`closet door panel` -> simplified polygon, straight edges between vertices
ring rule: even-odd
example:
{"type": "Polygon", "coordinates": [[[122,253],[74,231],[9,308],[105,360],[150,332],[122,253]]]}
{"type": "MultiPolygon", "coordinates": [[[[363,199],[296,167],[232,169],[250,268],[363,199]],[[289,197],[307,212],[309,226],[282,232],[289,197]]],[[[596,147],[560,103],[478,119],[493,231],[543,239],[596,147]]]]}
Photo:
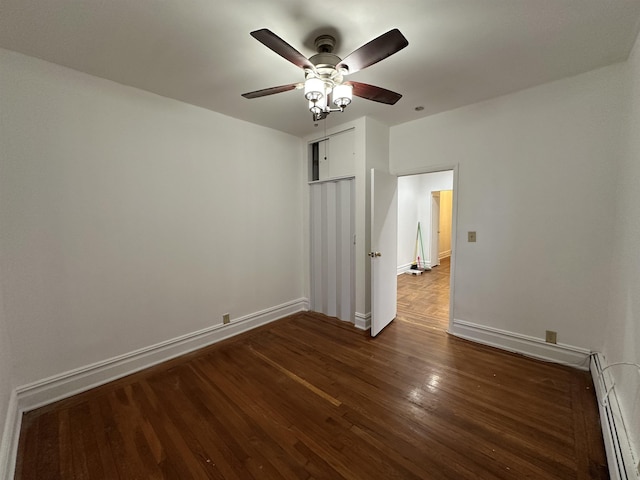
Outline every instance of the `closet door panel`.
{"type": "Polygon", "coordinates": [[[345,179],[338,181],[318,182],[311,185],[310,201],[311,207],[311,257],[310,261],[311,281],[311,290],[310,309],[348,321],[354,321],[355,297],[355,264],[353,235],[355,230],[354,199],[354,179],[345,179]]]}

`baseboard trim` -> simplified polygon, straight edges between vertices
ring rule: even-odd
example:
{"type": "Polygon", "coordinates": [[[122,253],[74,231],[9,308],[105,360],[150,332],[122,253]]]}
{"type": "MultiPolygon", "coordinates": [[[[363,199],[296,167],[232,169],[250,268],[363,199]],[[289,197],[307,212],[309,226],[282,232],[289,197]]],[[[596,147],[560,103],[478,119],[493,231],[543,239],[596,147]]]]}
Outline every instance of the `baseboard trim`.
{"type": "Polygon", "coordinates": [[[411,267],[412,263],[408,263],[406,264],[397,266],[397,275],[400,275],[411,269],[411,267]]]}
{"type": "Polygon", "coordinates": [[[362,330],[367,330],[371,328],[371,312],[364,314],[356,312],[355,315],[355,327],[362,330]]]}
{"type": "Polygon", "coordinates": [[[441,260],[445,258],[447,258],[451,256],[451,251],[450,249],[443,252],[439,253],[439,260],[441,260]]]}
{"type": "Polygon", "coordinates": [[[27,385],[16,388],[19,412],[28,411],[68,397],[174,358],[207,346],[300,311],[306,311],[309,307],[308,299],[301,298],[296,300],[238,318],[225,325],[219,324],[134,351],[59,374],[27,385]]]}
{"type": "Polygon", "coordinates": [[[566,365],[583,370],[589,370],[588,361],[591,351],[582,348],[564,344],[550,344],[541,339],[456,319],[455,318],[449,332],[455,336],[538,359],[550,362],[566,365]]]}
{"type": "Polygon", "coordinates": [[[16,390],[12,390],[7,410],[5,423],[0,445],[0,478],[10,479],[14,478],[15,464],[17,454],[22,415],[20,413],[18,406],[18,402],[16,390]]]}
{"type": "MultiPolygon", "coordinates": [[[[412,270],[412,263],[408,263],[410,264],[402,265],[397,267],[397,274],[398,276],[412,270]]],[[[422,265],[420,267],[423,271],[426,270],[430,270],[432,266],[429,262],[422,263],[421,261],[422,265]]]]}
{"type": "MultiPolygon", "coordinates": [[[[590,369],[598,402],[601,423],[610,476],[611,480],[630,480],[640,478],[640,474],[636,471],[630,440],[625,425],[624,419],[615,388],[613,388],[614,381],[609,372],[605,370],[608,364],[604,356],[600,353],[595,353],[591,356],[590,369]]],[[[626,422],[630,425],[634,422],[626,422]]]]}

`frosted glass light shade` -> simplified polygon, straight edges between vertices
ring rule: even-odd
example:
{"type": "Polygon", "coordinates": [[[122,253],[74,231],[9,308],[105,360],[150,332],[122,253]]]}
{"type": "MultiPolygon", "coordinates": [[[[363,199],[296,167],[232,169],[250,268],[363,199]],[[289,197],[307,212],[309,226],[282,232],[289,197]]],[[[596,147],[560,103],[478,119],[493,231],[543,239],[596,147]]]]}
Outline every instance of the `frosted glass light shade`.
{"type": "Polygon", "coordinates": [[[343,84],[336,86],[333,90],[333,102],[337,107],[343,108],[350,104],[352,100],[352,91],[353,87],[350,85],[343,84]]]}
{"type": "Polygon", "coordinates": [[[317,78],[313,77],[306,79],[304,85],[305,99],[312,101],[317,100],[323,97],[325,88],[323,81],[317,78]]]}
{"type": "Polygon", "coordinates": [[[327,98],[328,97],[324,96],[323,97],[315,101],[309,101],[309,110],[314,114],[318,114],[326,110],[327,104],[327,98]]]}
{"type": "Polygon", "coordinates": [[[309,101],[309,109],[312,114],[316,115],[321,113],[322,111],[322,109],[318,102],[309,101]]]}

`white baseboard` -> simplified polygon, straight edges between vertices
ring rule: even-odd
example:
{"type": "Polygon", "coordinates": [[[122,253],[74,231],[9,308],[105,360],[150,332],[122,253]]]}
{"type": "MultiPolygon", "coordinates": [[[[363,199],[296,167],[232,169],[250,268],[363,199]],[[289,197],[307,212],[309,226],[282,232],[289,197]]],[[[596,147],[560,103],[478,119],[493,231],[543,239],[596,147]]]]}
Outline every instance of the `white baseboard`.
{"type": "Polygon", "coordinates": [[[444,251],[440,253],[439,254],[439,260],[441,260],[445,258],[447,258],[451,256],[451,249],[444,251]]]}
{"type": "Polygon", "coordinates": [[[456,319],[454,319],[453,324],[449,331],[453,335],[473,341],[546,361],[567,365],[583,370],[589,370],[588,362],[590,351],[586,349],[564,344],[550,344],[541,339],[456,319]]]}
{"type": "Polygon", "coordinates": [[[640,474],[636,468],[636,462],[634,458],[630,440],[624,423],[634,425],[633,420],[625,422],[616,393],[613,379],[609,372],[605,370],[608,365],[604,356],[600,353],[596,353],[591,356],[590,368],[598,401],[603,435],[609,470],[611,480],[633,480],[640,479],[640,474]]]}
{"type": "Polygon", "coordinates": [[[362,330],[367,330],[371,328],[371,312],[364,314],[356,312],[355,315],[355,327],[362,330]]]}
{"type": "Polygon", "coordinates": [[[300,311],[308,311],[309,303],[307,298],[302,298],[236,319],[225,325],[219,324],[131,352],[72,370],[26,385],[16,388],[19,412],[28,411],[79,393],[157,364],[215,343],[300,311]]]}
{"type": "MultiPolygon", "coordinates": [[[[410,271],[413,264],[409,263],[410,264],[402,265],[397,267],[397,275],[400,275],[410,271]]],[[[424,270],[425,269],[430,270],[432,266],[429,262],[421,262],[421,265],[422,264],[420,268],[424,270]]]]}
{"type": "Polygon", "coordinates": [[[18,446],[22,414],[19,412],[17,395],[15,390],[12,390],[7,410],[4,428],[0,442],[0,478],[6,479],[10,479],[14,478],[15,465],[18,446]]]}
{"type": "Polygon", "coordinates": [[[411,269],[411,267],[412,263],[408,263],[406,264],[397,266],[397,275],[400,275],[411,269]]]}

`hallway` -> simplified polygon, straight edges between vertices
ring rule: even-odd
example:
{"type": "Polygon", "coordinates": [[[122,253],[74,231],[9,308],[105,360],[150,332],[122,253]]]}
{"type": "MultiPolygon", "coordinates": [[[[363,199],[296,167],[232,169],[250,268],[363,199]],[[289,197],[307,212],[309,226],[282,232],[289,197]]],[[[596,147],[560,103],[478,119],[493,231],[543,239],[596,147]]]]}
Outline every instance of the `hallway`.
{"type": "Polygon", "coordinates": [[[450,265],[450,256],[441,260],[441,264],[430,271],[423,272],[422,275],[415,275],[403,274],[398,276],[398,316],[406,320],[411,320],[436,329],[447,330],[449,325],[450,265]]]}

